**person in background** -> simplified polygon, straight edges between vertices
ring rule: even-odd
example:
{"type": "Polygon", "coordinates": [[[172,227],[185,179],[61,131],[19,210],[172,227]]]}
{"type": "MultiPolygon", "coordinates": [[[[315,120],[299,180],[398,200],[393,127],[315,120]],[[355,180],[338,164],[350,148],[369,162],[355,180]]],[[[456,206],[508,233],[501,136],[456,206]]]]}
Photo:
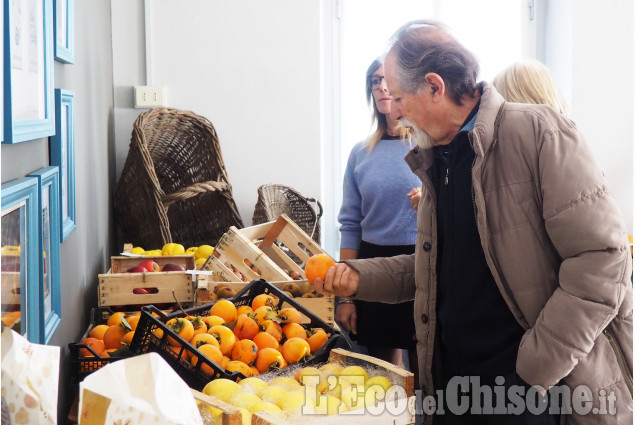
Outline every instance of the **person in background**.
{"type": "Polygon", "coordinates": [[[476,81],[479,70],[477,59],[440,24],[431,21],[415,21],[402,26],[393,37],[384,65],[388,87],[392,96],[391,117],[409,127],[417,144],[405,159],[422,182],[423,193],[418,208],[418,231],[415,254],[383,258],[345,260],[329,269],[324,279],[315,279],[316,290],[357,300],[398,303],[414,298],[421,395],[423,399],[441,394],[445,409],[427,412],[423,420],[428,425],[437,413],[445,424],[567,424],[632,423],[633,407],[633,295],[631,281],[631,259],[624,224],[610,187],[575,123],[547,105],[506,102],[491,84],[476,81]],[[572,393],[582,386],[587,390],[588,409],[550,411],[561,404],[550,388],[561,394],[572,393]],[[520,413],[509,409],[512,392],[520,388],[525,395],[520,413]],[[502,399],[483,398],[482,385],[492,391],[504,385],[502,399]],[[451,402],[467,402],[467,411],[453,409],[451,402]],[[603,407],[609,396],[614,404],[611,413],[603,407]],[[468,377],[468,385],[452,386],[454,381],[468,377]],[[503,410],[498,414],[486,414],[485,407],[503,410]],[[529,398],[532,388],[540,394],[539,400],[529,398]]]}
{"type": "Polygon", "coordinates": [[[565,99],[558,87],[552,74],[546,66],[537,60],[526,60],[512,64],[496,75],[493,80],[492,84],[501,95],[509,102],[540,104],[545,104],[552,107],[565,116],[569,117],[568,108],[565,99]]]}
{"type": "MultiPolygon", "coordinates": [[[[372,110],[373,133],[364,141],[357,143],[353,148],[349,157],[344,177],[342,206],[338,217],[341,227],[340,260],[347,260],[361,258],[384,257],[414,253],[414,244],[416,236],[416,214],[410,206],[407,194],[412,188],[420,186],[421,182],[409,169],[403,159],[411,147],[408,129],[389,116],[392,97],[387,89],[382,66],[380,60],[374,60],[366,72],[366,99],[372,110]]],[[[397,304],[356,301],[343,297],[339,301],[335,319],[362,345],[367,346],[368,354],[403,367],[402,349],[408,350],[411,369],[416,377],[417,363],[412,300],[397,304]]]]}

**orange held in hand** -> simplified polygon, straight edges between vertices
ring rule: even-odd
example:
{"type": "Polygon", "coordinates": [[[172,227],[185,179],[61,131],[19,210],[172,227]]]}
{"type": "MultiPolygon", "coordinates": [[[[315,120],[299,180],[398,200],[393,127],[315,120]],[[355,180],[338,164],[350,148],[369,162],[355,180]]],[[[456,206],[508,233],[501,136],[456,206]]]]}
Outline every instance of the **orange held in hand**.
{"type": "Polygon", "coordinates": [[[306,277],[309,282],[314,283],[316,277],[320,277],[323,281],[329,268],[335,265],[335,261],[327,254],[317,254],[310,257],[305,266],[305,273],[306,277]]]}

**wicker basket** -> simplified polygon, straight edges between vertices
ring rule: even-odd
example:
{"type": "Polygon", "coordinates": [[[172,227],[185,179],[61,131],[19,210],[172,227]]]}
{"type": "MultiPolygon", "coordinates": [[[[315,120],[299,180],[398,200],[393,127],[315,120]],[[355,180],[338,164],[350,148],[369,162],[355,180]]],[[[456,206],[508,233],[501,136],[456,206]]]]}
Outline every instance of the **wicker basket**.
{"type": "Polygon", "coordinates": [[[256,204],[252,221],[254,225],[277,220],[281,214],[285,214],[290,218],[306,233],[315,241],[320,244],[320,225],[319,221],[323,212],[322,206],[318,200],[311,198],[306,198],[294,189],[290,187],[278,184],[266,184],[258,187],[258,199],[256,204]]]}
{"type": "Polygon", "coordinates": [[[142,112],[134,123],[129,152],[114,194],[114,207],[116,216],[127,240],[139,246],[151,249],[161,248],[165,243],[176,242],[187,246],[214,245],[230,226],[243,227],[243,223],[235,204],[230,183],[226,172],[216,131],[208,120],[191,112],[165,108],[142,112]]]}

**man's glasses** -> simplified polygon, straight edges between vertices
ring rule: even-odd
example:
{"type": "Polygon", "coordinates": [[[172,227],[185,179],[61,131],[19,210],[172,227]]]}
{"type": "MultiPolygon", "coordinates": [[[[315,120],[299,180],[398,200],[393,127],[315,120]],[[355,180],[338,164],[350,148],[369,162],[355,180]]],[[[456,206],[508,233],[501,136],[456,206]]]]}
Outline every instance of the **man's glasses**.
{"type": "Polygon", "coordinates": [[[384,80],[384,76],[376,76],[371,78],[371,88],[374,90],[376,90],[380,88],[383,80],[384,80]]]}

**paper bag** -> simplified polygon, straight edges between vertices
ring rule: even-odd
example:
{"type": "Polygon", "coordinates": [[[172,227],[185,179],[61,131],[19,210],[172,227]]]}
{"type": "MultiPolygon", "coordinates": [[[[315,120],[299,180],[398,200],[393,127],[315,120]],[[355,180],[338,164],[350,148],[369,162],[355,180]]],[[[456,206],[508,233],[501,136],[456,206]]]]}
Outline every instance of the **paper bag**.
{"type": "Polygon", "coordinates": [[[155,353],[148,353],[114,362],[87,376],[80,384],[80,395],[78,416],[80,425],[126,424],[145,425],[155,424],[174,425],[202,425],[202,420],[197,406],[188,386],[169,365],[165,360],[155,353]]]}
{"type": "Polygon", "coordinates": [[[19,334],[8,328],[2,332],[1,345],[1,369],[2,423],[17,424],[57,424],[57,412],[60,348],[55,346],[40,345],[31,343],[19,334]]]}

